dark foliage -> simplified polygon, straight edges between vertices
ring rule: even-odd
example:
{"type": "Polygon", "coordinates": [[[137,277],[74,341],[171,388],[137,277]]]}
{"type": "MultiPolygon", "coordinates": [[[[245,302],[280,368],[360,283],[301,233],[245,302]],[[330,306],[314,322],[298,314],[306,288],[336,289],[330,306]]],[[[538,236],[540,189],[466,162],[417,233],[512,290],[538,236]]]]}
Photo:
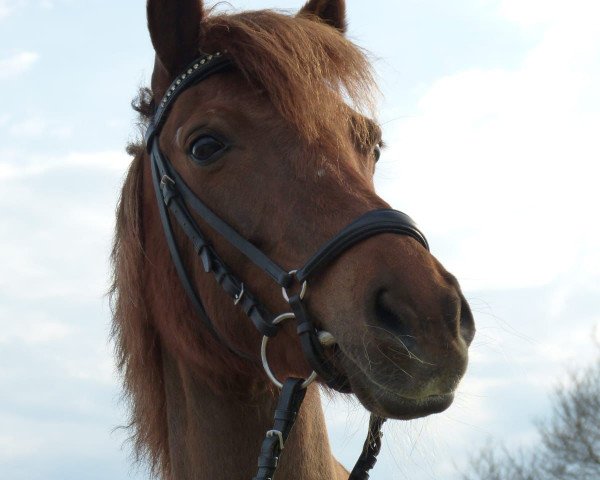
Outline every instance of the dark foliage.
{"type": "Polygon", "coordinates": [[[490,443],[471,459],[469,472],[462,475],[462,480],[600,480],[600,358],[593,365],[581,372],[574,374],[569,382],[558,387],[553,396],[553,408],[551,417],[545,421],[538,423],[537,428],[540,438],[539,444],[529,450],[521,449],[515,453],[504,446],[494,443],[490,443]]]}

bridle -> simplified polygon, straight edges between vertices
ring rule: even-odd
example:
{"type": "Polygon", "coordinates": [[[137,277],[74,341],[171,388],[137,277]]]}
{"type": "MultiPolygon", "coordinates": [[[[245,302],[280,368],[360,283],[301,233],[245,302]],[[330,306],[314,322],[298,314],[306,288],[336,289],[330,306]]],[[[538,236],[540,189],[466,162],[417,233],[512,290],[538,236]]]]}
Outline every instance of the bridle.
{"type": "MultiPolygon", "coordinates": [[[[258,463],[258,472],[253,480],[271,480],[277,467],[279,457],[296,418],[308,385],[319,375],[328,386],[342,392],[349,392],[349,383],[345,374],[339,371],[325,355],[325,347],[334,344],[334,339],[329,333],[318,331],[303,302],[309,279],[352,246],[372,236],[384,233],[392,233],[410,236],[429,250],[427,241],[410,217],[401,212],[389,209],[373,210],[357,218],[326,243],[299,269],[287,272],[213,212],[187,185],[159,148],[159,135],[170,108],[183,91],[214,74],[234,68],[232,61],[224,54],[217,53],[210,55],[204,54],[194,61],[175,79],[158,105],[146,132],[145,141],[151,160],[152,175],[160,216],[171,257],[183,287],[200,319],[208,331],[232,352],[249,359],[247,354],[240,352],[223,339],[209,317],[187,271],[175,239],[172,223],[173,218],[191,242],[207,273],[213,273],[218,284],[232,297],[234,304],[243,310],[263,337],[261,352],[262,362],[268,377],[282,390],[275,413],[273,429],[268,431],[262,445],[258,463]],[[270,277],[280,288],[292,311],[278,316],[273,315],[252,293],[219,256],[198,226],[190,209],[221,236],[270,277]],[[288,319],[295,319],[303,352],[314,371],[308,379],[289,378],[284,383],[276,379],[269,368],[266,353],[267,341],[278,333],[281,323],[288,319]]],[[[371,414],[368,436],[361,455],[350,476],[350,480],[367,480],[381,446],[381,427],[385,419],[371,414]]]]}

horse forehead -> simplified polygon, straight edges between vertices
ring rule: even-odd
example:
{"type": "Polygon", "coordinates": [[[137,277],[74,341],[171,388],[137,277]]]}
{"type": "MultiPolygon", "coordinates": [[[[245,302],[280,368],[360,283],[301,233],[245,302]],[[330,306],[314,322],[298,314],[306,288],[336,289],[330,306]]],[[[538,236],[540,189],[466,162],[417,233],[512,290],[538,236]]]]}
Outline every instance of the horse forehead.
{"type": "Polygon", "coordinates": [[[184,91],[173,109],[188,113],[200,110],[214,113],[220,111],[231,114],[237,113],[241,111],[262,113],[274,113],[275,109],[268,100],[263,91],[251,85],[238,72],[229,72],[215,75],[208,78],[184,91]]]}
{"type": "Polygon", "coordinates": [[[254,92],[244,92],[230,90],[216,81],[210,85],[196,85],[181,94],[169,113],[163,129],[165,136],[176,139],[184,133],[188,133],[193,129],[203,127],[217,128],[221,134],[234,133],[238,135],[257,135],[262,137],[268,132],[275,132],[282,123],[277,121],[279,117],[278,113],[266,99],[260,97],[254,92]]]}

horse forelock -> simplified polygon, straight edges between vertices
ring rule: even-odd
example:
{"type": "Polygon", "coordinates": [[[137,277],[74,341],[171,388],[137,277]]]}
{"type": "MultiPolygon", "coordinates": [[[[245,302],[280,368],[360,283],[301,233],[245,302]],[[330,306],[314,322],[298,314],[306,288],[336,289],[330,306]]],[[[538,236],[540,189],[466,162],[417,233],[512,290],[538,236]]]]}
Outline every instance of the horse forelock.
{"type": "Polygon", "coordinates": [[[373,116],[376,89],[370,64],[364,52],[336,29],[310,18],[286,15],[267,10],[230,15],[220,15],[208,16],[204,22],[202,47],[206,50],[226,50],[238,69],[255,88],[264,91],[279,113],[309,142],[322,141],[324,132],[334,136],[348,136],[348,129],[344,127],[343,116],[349,120],[355,110],[368,117],[373,116]]]}

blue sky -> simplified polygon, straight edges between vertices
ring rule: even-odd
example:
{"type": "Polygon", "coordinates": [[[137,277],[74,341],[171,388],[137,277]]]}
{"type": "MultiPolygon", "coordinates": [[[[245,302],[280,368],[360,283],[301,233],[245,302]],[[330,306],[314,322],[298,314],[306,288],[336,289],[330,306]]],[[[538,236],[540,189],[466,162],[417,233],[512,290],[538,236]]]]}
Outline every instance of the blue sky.
{"type": "MultiPolygon", "coordinates": [[[[568,380],[568,371],[586,364],[596,353],[593,345],[600,323],[600,245],[598,169],[600,158],[600,32],[597,27],[600,9],[597,1],[519,0],[404,0],[372,2],[348,0],[350,36],[372,53],[382,88],[381,116],[387,145],[377,175],[378,189],[395,207],[410,213],[428,234],[434,253],[460,279],[475,312],[478,328],[469,371],[452,408],[442,415],[386,427],[384,453],[372,479],[453,480],[470,453],[493,435],[511,446],[536,442],[532,420],[549,414],[547,395],[559,380],[568,380]]],[[[0,212],[0,263],[4,272],[0,280],[0,472],[9,480],[127,479],[147,477],[131,466],[120,425],[125,420],[107,338],[110,316],[104,293],[108,284],[108,258],[116,199],[128,160],[123,145],[137,134],[129,102],[151,73],[153,55],[146,31],[144,1],[0,0],[0,212]]],[[[359,451],[367,414],[354,402],[325,400],[334,451],[349,466],[359,451]]],[[[301,2],[271,0],[230,2],[237,8],[299,8],[301,2]]]]}

